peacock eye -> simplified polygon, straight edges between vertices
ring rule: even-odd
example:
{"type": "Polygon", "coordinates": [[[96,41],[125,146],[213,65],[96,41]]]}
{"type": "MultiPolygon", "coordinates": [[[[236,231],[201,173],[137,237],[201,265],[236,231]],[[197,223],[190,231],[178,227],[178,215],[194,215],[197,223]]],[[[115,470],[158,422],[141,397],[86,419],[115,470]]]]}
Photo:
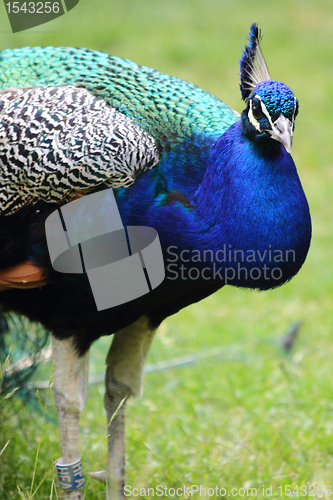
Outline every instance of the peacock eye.
{"type": "Polygon", "coordinates": [[[296,98],[295,108],[294,115],[294,120],[297,116],[299,111],[299,103],[297,99],[296,98]]]}
{"type": "Polygon", "coordinates": [[[253,115],[256,120],[260,120],[264,115],[262,111],[261,104],[259,99],[253,99],[252,104],[252,111],[253,115]]]}

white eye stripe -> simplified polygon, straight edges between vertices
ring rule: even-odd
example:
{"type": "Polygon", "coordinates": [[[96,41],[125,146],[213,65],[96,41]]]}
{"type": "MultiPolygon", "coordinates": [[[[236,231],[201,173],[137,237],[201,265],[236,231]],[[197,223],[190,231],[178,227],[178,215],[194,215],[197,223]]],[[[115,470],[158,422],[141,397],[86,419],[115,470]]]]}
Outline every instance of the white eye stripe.
{"type": "Polygon", "coordinates": [[[258,121],[254,118],[253,113],[252,100],[250,100],[250,105],[248,113],[248,118],[250,122],[254,127],[254,128],[260,132],[260,126],[258,121]]]}
{"type": "Polygon", "coordinates": [[[262,102],[260,98],[259,98],[261,102],[261,106],[263,114],[265,115],[269,122],[272,128],[273,128],[273,123],[270,115],[264,103],[262,102]]]}
{"type": "MultiPolygon", "coordinates": [[[[261,132],[259,121],[254,117],[253,112],[253,103],[251,98],[250,103],[250,105],[248,114],[248,118],[251,124],[260,132],[261,132]]],[[[255,95],[254,98],[258,99],[260,102],[261,110],[268,120],[272,128],[273,128],[273,123],[267,109],[265,105],[262,101],[260,97],[261,96],[255,95]]]]}

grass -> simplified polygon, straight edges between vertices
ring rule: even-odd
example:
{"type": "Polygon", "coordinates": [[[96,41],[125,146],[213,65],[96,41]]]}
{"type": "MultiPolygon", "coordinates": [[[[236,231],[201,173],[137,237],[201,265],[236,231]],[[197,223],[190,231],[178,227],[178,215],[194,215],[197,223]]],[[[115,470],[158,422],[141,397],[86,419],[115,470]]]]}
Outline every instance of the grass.
{"type": "MultiPolygon", "coordinates": [[[[281,79],[293,89],[300,102],[300,113],[297,119],[293,156],[309,201],[313,223],[313,240],[307,261],[297,277],[290,283],[277,290],[262,293],[226,288],[164,322],[153,344],[148,363],[219,349],[222,354],[198,359],[197,364],[146,374],[144,395],[140,401],[129,401],[127,427],[127,484],[139,488],[162,486],[177,488],[192,484],[207,487],[225,487],[230,495],[232,488],[258,488],[257,498],[264,498],[262,488],[272,487],[272,498],[282,498],[278,487],[306,485],[310,494],[310,485],[333,485],[333,404],[332,399],[333,359],[332,324],[333,274],[331,270],[332,229],[333,147],[332,139],[333,51],[332,43],[333,11],[331,0],[281,0],[277,2],[232,0],[188,0],[163,2],[158,0],[81,2],[75,9],[52,23],[14,35],[10,33],[4,7],[0,7],[0,49],[28,45],[73,45],[103,50],[191,81],[216,95],[238,111],[242,109],[238,87],[238,62],[250,24],[256,20],[264,33],[263,50],[273,78],[281,79]],[[304,321],[292,355],[285,356],[277,340],[295,321],[304,321]]],[[[33,499],[55,499],[53,461],[60,456],[57,427],[12,397],[0,403],[0,498],[4,500],[31,499],[36,486],[41,486],[33,499]]],[[[93,384],[81,424],[82,460],[86,471],[104,468],[106,460],[106,419],[103,407],[103,384],[93,384]]],[[[104,373],[104,358],[110,339],[102,338],[92,349],[92,372],[104,373]]],[[[104,498],[103,486],[87,480],[86,499],[104,498]]],[[[54,407],[50,398],[45,410],[53,415],[54,407]]],[[[51,371],[49,367],[43,369],[41,378],[51,371]]],[[[170,492],[159,498],[173,498],[170,492]]]]}

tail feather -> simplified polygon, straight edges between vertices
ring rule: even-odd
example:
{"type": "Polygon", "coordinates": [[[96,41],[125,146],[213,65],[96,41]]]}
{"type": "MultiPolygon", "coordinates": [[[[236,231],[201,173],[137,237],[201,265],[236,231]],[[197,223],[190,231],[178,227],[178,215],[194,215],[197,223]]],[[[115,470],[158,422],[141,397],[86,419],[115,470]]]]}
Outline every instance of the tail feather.
{"type": "Polygon", "coordinates": [[[40,363],[42,355],[47,343],[49,336],[49,332],[45,331],[39,324],[30,323],[26,318],[12,313],[0,313],[0,397],[1,399],[13,392],[26,402],[33,406],[37,406],[37,401],[34,390],[29,383],[30,379],[36,371],[40,363]]]}

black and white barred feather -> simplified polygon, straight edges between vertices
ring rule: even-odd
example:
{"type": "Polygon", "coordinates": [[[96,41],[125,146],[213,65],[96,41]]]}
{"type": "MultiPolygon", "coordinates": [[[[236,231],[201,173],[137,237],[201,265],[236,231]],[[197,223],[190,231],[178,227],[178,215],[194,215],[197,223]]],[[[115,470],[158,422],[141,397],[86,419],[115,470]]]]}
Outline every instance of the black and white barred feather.
{"type": "Polygon", "coordinates": [[[108,105],[103,99],[94,96],[85,89],[69,86],[67,87],[43,87],[4,90],[0,94],[0,215],[10,215],[29,203],[33,204],[40,200],[48,202],[66,202],[79,193],[103,184],[116,188],[129,186],[133,184],[138,174],[154,167],[159,162],[159,154],[153,138],[139,127],[134,121],[108,105]]]}

